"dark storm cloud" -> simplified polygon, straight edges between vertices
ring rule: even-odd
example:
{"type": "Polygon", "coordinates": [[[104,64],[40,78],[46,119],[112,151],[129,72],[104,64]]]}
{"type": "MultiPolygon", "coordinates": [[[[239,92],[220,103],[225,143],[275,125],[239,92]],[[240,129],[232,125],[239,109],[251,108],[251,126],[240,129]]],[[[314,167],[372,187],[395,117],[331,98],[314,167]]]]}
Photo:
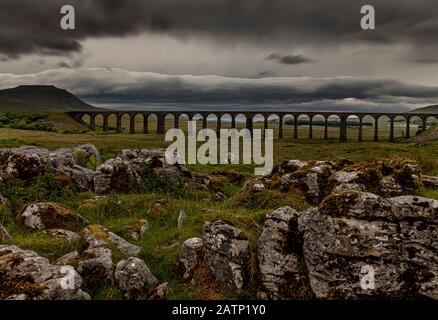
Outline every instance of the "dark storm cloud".
{"type": "Polygon", "coordinates": [[[281,64],[289,65],[293,65],[305,63],[312,63],[317,61],[315,60],[300,54],[281,56],[283,55],[277,53],[273,53],[266,58],[266,60],[273,60],[281,64]]]}
{"type": "Polygon", "coordinates": [[[339,44],[349,41],[368,41],[380,43],[406,42],[420,45],[435,42],[438,29],[438,2],[434,0],[370,0],[365,3],[375,5],[377,16],[377,31],[363,32],[359,26],[361,1],[339,0],[238,0],[147,0],[95,0],[91,1],[73,0],[67,2],[74,5],[77,11],[77,31],[62,31],[59,27],[61,5],[67,4],[65,0],[47,0],[41,1],[19,0],[0,0],[0,52],[10,57],[28,53],[57,54],[67,54],[81,50],[80,41],[89,37],[120,36],[136,34],[142,32],[157,32],[183,37],[205,36],[213,39],[246,42],[259,41],[285,43],[339,44]]]}
{"type": "Polygon", "coordinates": [[[417,105],[423,103],[431,103],[438,100],[438,87],[414,85],[392,80],[365,80],[351,77],[333,78],[299,78],[291,77],[252,79],[232,78],[216,76],[175,76],[144,72],[131,72],[119,69],[93,68],[89,69],[73,69],[51,70],[37,74],[23,75],[16,75],[6,74],[0,75],[0,88],[12,87],[22,84],[54,84],[61,88],[66,89],[90,101],[97,102],[109,102],[123,104],[139,103],[144,105],[149,103],[206,105],[217,104],[276,105],[301,106],[306,109],[343,108],[371,108],[375,109],[398,106],[399,110],[406,110],[409,105],[417,105]]]}

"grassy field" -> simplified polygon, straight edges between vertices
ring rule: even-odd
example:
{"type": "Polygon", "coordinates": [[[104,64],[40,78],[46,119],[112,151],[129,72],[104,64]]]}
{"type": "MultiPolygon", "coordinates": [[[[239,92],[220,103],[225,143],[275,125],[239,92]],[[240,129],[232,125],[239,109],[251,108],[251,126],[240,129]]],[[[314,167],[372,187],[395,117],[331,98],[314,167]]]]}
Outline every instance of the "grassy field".
{"type": "MultiPolygon", "coordinates": [[[[158,192],[135,194],[113,195],[94,205],[81,206],[81,202],[95,195],[91,193],[75,193],[63,190],[50,179],[36,182],[31,186],[24,186],[17,183],[0,188],[0,192],[10,199],[13,203],[12,209],[0,213],[0,224],[4,225],[14,238],[7,243],[15,244],[23,248],[34,250],[52,261],[73,250],[76,244],[71,244],[48,237],[39,232],[30,232],[15,224],[14,217],[23,205],[34,201],[47,200],[58,202],[77,211],[95,224],[100,224],[125,237],[127,229],[141,219],[147,219],[151,227],[143,239],[135,243],[142,247],[141,256],[160,281],[170,283],[169,299],[189,299],[236,298],[233,294],[219,290],[209,281],[197,286],[184,282],[175,274],[173,264],[184,240],[191,237],[200,236],[203,222],[221,218],[230,221],[247,233],[252,243],[256,243],[257,236],[263,224],[264,217],[283,202],[268,202],[261,205],[256,204],[250,207],[236,205],[233,198],[240,189],[241,185],[226,184],[223,188],[229,199],[223,202],[212,202],[204,192],[187,190],[177,194],[158,192]],[[158,213],[148,209],[157,199],[167,199],[170,204],[158,213]],[[177,221],[180,210],[184,210],[188,217],[182,228],[177,229],[177,221]]],[[[286,159],[321,160],[339,158],[348,158],[355,161],[367,161],[379,158],[406,158],[418,160],[425,174],[438,174],[438,142],[430,142],[426,144],[417,144],[413,141],[398,140],[392,143],[383,141],[378,143],[368,141],[361,143],[350,141],[346,143],[337,142],[337,128],[330,128],[331,138],[327,140],[317,139],[323,128],[315,127],[314,140],[305,139],[307,128],[300,127],[300,139],[293,139],[291,128],[286,128],[286,138],[274,140],[275,161],[286,159]]],[[[97,146],[105,159],[111,158],[121,150],[126,149],[162,147],[166,145],[163,135],[149,134],[139,134],[135,135],[97,132],[75,133],[49,132],[0,128],[0,147],[14,147],[22,145],[34,145],[52,150],[84,143],[91,143],[97,146]]],[[[88,290],[95,299],[119,299],[122,295],[115,286],[88,290]]],[[[253,167],[244,165],[210,166],[193,165],[190,169],[209,173],[217,169],[225,170],[230,169],[251,173],[253,167]]],[[[78,128],[77,124],[59,115],[52,115],[57,122],[57,126],[65,129],[78,128]]],[[[285,203],[296,201],[297,206],[303,208],[309,205],[300,199],[284,199],[285,203]]],[[[438,198],[438,192],[421,190],[417,194],[438,198]]],[[[247,292],[239,298],[254,298],[254,292],[247,292]]],[[[125,257],[117,253],[114,258],[116,262],[125,257]]],[[[349,129],[349,135],[355,137],[356,129],[349,129]]],[[[382,135],[389,133],[382,124],[382,135]]]]}

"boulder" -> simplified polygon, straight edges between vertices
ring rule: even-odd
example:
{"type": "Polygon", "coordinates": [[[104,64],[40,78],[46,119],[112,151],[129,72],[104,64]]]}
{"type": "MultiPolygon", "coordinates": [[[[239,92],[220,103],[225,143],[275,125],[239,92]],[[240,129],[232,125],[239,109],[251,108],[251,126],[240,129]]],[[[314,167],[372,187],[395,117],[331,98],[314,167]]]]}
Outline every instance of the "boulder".
{"type": "Polygon", "coordinates": [[[58,204],[47,202],[41,202],[28,205],[17,215],[16,220],[18,223],[23,225],[28,228],[35,230],[51,229],[56,228],[70,229],[71,228],[77,228],[82,226],[88,224],[87,220],[78,214],[69,209],[65,208],[58,204]]]}
{"type": "Polygon", "coordinates": [[[88,144],[72,148],[63,148],[51,152],[46,149],[29,146],[25,146],[18,148],[0,149],[0,164],[4,169],[1,174],[2,178],[10,176],[24,180],[27,180],[38,176],[46,172],[51,173],[63,183],[73,187],[79,191],[85,191],[92,190],[93,178],[93,172],[77,164],[75,158],[75,154],[77,154],[78,150],[82,150],[86,161],[93,154],[96,159],[100,159],[100,155],[94,146],[88,144]]]}
{"type": "Polygon", "coordinates": [[[211,197],[211,200],[214,201],[220,202],[218,201],[224,201],[228,199],[228,197],[222,192],[218,192],[214,193],[211,197]]]}
{"type": "Polygon", "coordinates": [[[257,254],[258,258],[259,282],[258,297],[262,299],[280,299],[285,300],[303,298],[310,296],[306,283],[305,275],[300,270],[302,255],[302,241],[301,236],[298,230],[298,215],[297,211],[289,207],[283,207],[276,210],[268,216],[263,230],[260,236],[257,254]]]}
{"type": "Polygon", "coordinates": [[[85,163],[86,162],[93,158],[98,161],[100,161],[101,157],[99,152],[95,146],[91,144],[84,144],[72,148],[71,151],[73,155],[77,157],[79,153],[80,154],[81,154],[82,159],[85,163]]]}
{"type": "Polygon", "coordinates": [[[144,235],[148,230],[149,228],[148,222],[146,220],[142,219],[138,221],[136,225],[132,228],[131,229],[129,233],[131,237],[134,241],[138,241],[141,240],[144,235]]]}
{"type": "Polygon", "coordinates": [[[120,261],[116,267],[114,275],[118,286],[127,300],[141,300],[149,298],[155,288],[159,285],[158,281],[148,268],[144,261],[134,257],[130,257],[129,259],[120,261]]]}
{"type": "Polygon", "coordinates": [[[9,152],[9,156],[3,165],[5,166],[4,173],[15,178],[26,180],[30,178],[38,176],[48,168],[48,164],[47,160],[49,157],[49,152],[44,149],[39,149],[35,147],[20,147],[22,148],[10,149],[9,152]]]}
{"type": "Polygon", "coordinates": [[[33,300],[89,300],[90,298],[88,294],[81,290],[82,280],[79,274],[70,266],[51,265],[48,260],[29,250],[23,250],[15,246],[0,245],[0,299],[33,300]]]}
{"type": "Polygon", "coordinates": [[[166,186],[170,188],[174,188],[181,185],[182,183],[182,178],[181,173],[177,167],[166,167],[164,168],[155,168],[154,167],[153,172],[160,185],[166,186]]]}
{"type": "Polygon", "coordinates": [[[130,162],[122,160],[121,158],[115,158],[107,161],[98,167],[94,175],[94,184],[95,192],[99,194],[99,195],[108,194],[112,192],[129,192],[134,190],[139,187],[141,180],[139,174],[135,171],[130,162]]]}
{"type": "Polygon", "coordinates": [[[332,188],[332,193],[337,193],[350,190],[372,192],[385,197],[407,194],[416,190],[421,186],[421,178],[420,167],[415,161],[398,159],[381,159],[368,163],[358,163],[349,166],[340,171],[336,172],[331,180],[332,188]]]}
{"type": "Polygon", "coordinates": [[[178,256],[177,263],[177,267],[180,272],[185,280],[191,280],[193,277],[198,267],[203,260],[204,252],[204,244],[202,238],[195,238],[197,237],[188,239],[183,243],[182,248],[178,256]]]}
{"type": "Polygon", "coordinates": [[[246,288],[249,284],[252,265],[252,261],[250,244],[246,236],[241,230],[226,222],[218,220],[213,222],[206,222],[203,227],[203,238],[205,259],[217,281],[225,288],[233,292],[238,292],[246,288]]]}
{"type": "Polygon", "coordinates": [[[11,238],[11,237],[7,230],[1,225],[0,226],[0,242],[3,241],[10,240],[11,238]]]}
{"type": "Polygon", "coordinates": [[[343,171],[339,171],[333,174],[333,181],[335,185],[333,189],[333,193],[340,193],[342,192],[355,190],[356,191],[364,191],[366,190],[366,186],[358,181],[360,181],[359,173],[354,171],[353,172],[343,171]]]}
{"type": "Polygon", "coordinates": [[[169,286],[169,284],[168,283],[165,283],[158,285],[152,292],[149,298],[149,300],[164,300],[166,296],[169,286]]]}
{"type": "Polygon", "coordinates": [[[3,208],[8,208],[10,207],[10,203],[8,199],[2,195],[0,193],[0,209],[3,208]]]}
{"type": "Polygon", "coordinates": [[[386,199],[370,193],[352,191],[329,196],[316,208],[311,208],[299,216],[299,230],[304,233],[303,251],[308,270],[311,287],[317,298],[328,299],[400,298],[425,298],[438,299],[438,262],[436,253],[438,248],[438,239],[437,216],[438,204],[437,200],[409,196],[386,199]]]}
{"type": "Polygon", "coordinates": [[[257,183],[253,185],[252,190],[252,191],[256,193],[257,192],[261,192],[265,190],[266,188],[264,184],[262,183],[257,183]]]}
{"type": "Polygon", "coordinates": [[[434,189],[434,190],[438,189],[438,176],[427,176],[423,175],[422,178],[422,182],[424,186],[425,187],[430,189],[434,189]]]}
{"type": "Polygon", "coordinates": [[[161,211],[168,208],[170,204],[170,201],[166,199],[161,199],[153,202],[150,206],[148,210],[149,213],[154,215],[158,215],[162,212],[161,211]]]}
{"type": "Polygon", "coordinates": [[[327,188],[329,179],[334,172],[334,168],[335,164],[333,162],[325,161],[317,161],[308,172],[305,176],[304,181],[307,187],[307,194],[309,199],[314,203],[319,203],[325,196],[327,192],[327,188]]]}
{"type": "Polygon", "coordinates": [[[82,245],[79,249],[68,254],[62,257],[54,263],[58,265],[72,265],[83,278],[87,286],[95,286],[97,287],[113,283],[113,275],[114,267],[112,259],[112,253],[106,242],[94,236],[88,228],[82,232],[82,245]]]}
{"type": "Polygon", "coordinates": [[[140,253],[141,249],[140,247],[130,243],[121,237],[107,229],[99,225],[92,225],[85,229],[84,228],[84,233],[89,234],[93,237],[100,240],[105,242],[109,246],[114,246],[121,252],[126,255],[131,256],[136,256],[140,253]]]}
{"type": "Polygon", "coordinates": [[[80,239],[80,236],[76,233],[68,230],[60,229],[50,229],[48,230],[44,230],[43,233],[51,237],[67,240],[67,241],[72,242],[76,241],[80,239]]]}
{"type": "Polygon", "coordinates": [[[177,228],[182,228],[184,225],[185,219],[186,221],[187,216],[185,212],[186,211],[181,210],[180,211],[177,222],[177,228]]]}

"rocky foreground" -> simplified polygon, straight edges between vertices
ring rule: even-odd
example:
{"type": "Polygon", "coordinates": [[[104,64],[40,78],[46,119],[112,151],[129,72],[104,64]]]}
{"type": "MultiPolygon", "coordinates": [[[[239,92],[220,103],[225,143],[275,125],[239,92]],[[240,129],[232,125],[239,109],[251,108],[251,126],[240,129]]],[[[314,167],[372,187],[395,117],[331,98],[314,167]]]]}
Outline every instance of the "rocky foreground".
{"type": "MultiPolygon", "coordinates": [[[[305,211],[283,205],[267,216],[259,235],[257,244],[251,243],[245,233],[227,221],[218,220],[204,222],[202,237],[186,239],[175,262],[175,271],[188,282],[202,285],[207,274],[220,288],[233,294],[253,292],[261,299],[404,299],[419,298],[438,299],[438,200],[414,196],[419,187],[438,189],[438,177],[423,176],[419,167],[414,161],[381,159],[371,163],[353,163],[347,160],[327,161],[283,161],[267,176],[247,180],[236,198],[249,202],[265,192],[279,192],[286,200],[293,194],[303,194],[311,207],[305,211]]],[[[90,224],[86,218],[56,203],[41,202],[26,205],[16,217],[15,223],[23,227],[80,243],[76,249],[53,263],[31,251],[12,245],[0,245],[0,299],[90,299],[86,289],[108,284],[117,285],[125,299],[164,299],[169,285],[159,282],[142,259],[137,258],[142,249],[102,226],[90,224]],[[114,264],[114,251],[123,253],[127,258],[114,264]]],[[[0,184],[12,178],[27,181],[48,171],[67,187],[79,191],[91,191],[100,196],[112,193],[141,192],[141,186],[149,180],[167,187],[178,185],[203,189],[209,192],[212,200],[223,201],[228,197],[215,186],[219,176],[230,181],[243,181],[246,177],[234,171],[210,176],[193,172],[180,165],[168,166],[162,150],[124,150],[116,158],[108,160],[92,169],[86,163],[100,161],[100,154],[93,145],[85,145],[72,148],[50,151],[33,147],[0,149],[0,184]]],[[[148,228],[147,221],[143,220],[131,229],[132,241],[138,241],[148,228]]],[[[13,241],[7,230],[0,225],[0,241],[13,241]]],[[[8,199],[0,195],[0,205],[5,208],[9,206],[8,199]]]]}

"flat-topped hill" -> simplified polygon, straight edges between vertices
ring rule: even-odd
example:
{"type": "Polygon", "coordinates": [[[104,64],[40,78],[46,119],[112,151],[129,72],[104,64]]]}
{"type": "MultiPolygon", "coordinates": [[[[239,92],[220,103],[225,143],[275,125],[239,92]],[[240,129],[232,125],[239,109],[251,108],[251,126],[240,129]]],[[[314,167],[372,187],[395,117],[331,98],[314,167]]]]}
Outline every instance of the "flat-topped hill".
{"type": "Polygon", "coordinates": [[[58,112],[81,111],[98,109],[88,104],[69,92],[51,85],[22,85],[17,87],[8,89],[0,90],[0,112],[58,112]]]}

